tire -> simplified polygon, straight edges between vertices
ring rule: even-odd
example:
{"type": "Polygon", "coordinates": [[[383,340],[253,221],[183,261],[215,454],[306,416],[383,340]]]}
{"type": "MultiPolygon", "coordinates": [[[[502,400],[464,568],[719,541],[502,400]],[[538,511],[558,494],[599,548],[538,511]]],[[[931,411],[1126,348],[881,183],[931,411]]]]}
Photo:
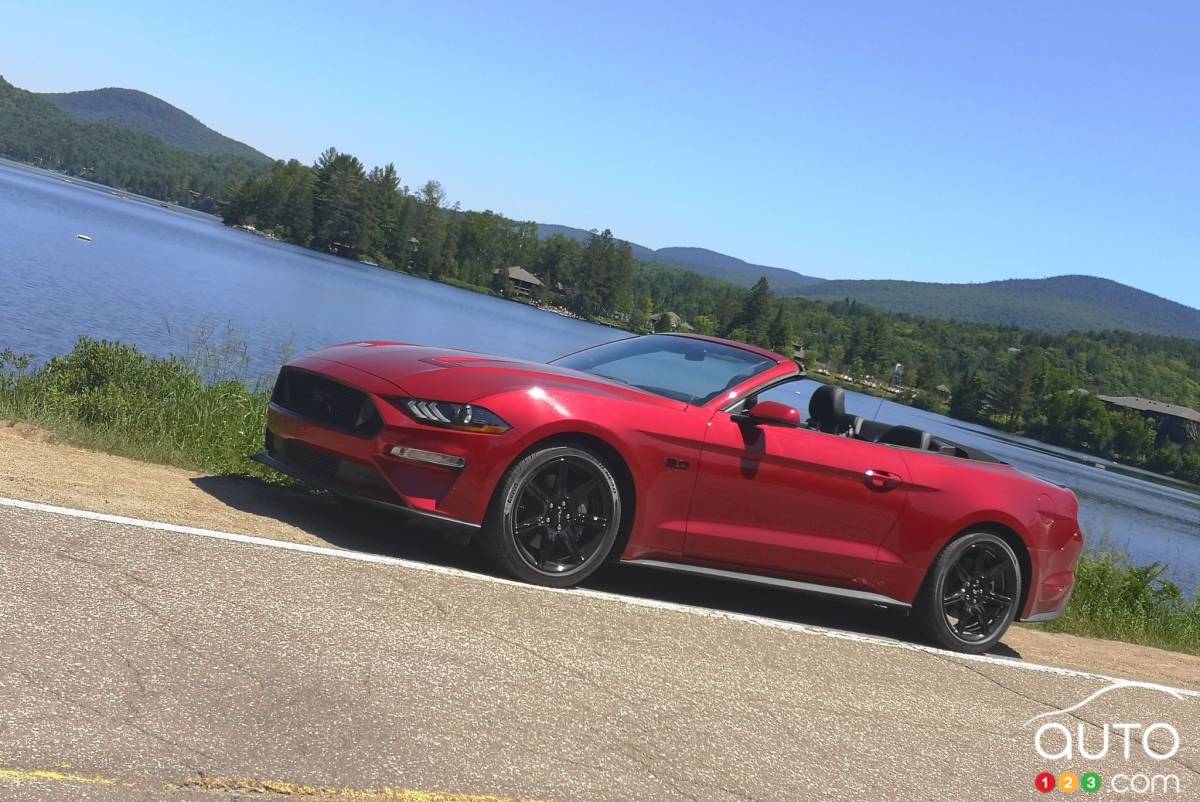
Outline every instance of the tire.
{"type": "Polygon", "coordinates": [[[938,556],[929,572],[913,609],[913,621],[920,631],[936,645],[955,651],[976,654],[986,652],[1000,641],[1017,614],[1022,596],[1022,578],[1020,564],[1011,546],[1002,538],[989,532],[972,532],[951,541],[938,556]]]}
{"type": "Polygon", "coordinates": [[[621,496],[617,480],[603,459],[588,449],[571,446],[550,446],[530,452],[510,467],[497,487],[479,542],[485,554],[502,572],[529,583],[553,587],[570,587],[584,580],[603,564],[618,536],[621,525],[621,496]]]}

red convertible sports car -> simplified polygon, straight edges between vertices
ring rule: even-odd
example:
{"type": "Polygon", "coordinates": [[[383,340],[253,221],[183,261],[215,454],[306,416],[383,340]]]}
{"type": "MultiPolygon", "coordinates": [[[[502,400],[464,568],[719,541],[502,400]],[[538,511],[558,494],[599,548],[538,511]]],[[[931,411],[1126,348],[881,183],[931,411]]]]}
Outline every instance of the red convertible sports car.
{"type": "Polygon", "coordinates": [[[846,415],[842,388],[822,384],[810,397],[806,420],[795,403],[805,376],[794,361],[765,350],[719,339],[687,335],[652,335],[620,339],[543,364],[467,352],[387,342],[343,344],[293,361],[281,370],[271,400],[263,463],[354,502],[396,508],[465,527],[504,572],[529,582],[563,588],[581,582],[607,559],[813,592],[910,609],[914,620],[933,642],[952,649],[978,653],[994,646],[1014,619],[1032,621],[1056,618],[1068,603],[1083,542],[1073,492],[1021,473],[989,456],[917,430],[846,415]]]}

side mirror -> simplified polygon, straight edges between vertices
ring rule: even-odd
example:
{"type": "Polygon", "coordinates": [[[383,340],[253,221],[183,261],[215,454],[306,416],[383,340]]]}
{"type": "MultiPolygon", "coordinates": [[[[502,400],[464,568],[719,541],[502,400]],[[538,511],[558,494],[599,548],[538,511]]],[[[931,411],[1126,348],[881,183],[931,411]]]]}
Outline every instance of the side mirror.
{"type": "Polygon", "coordinates": [[[800,414],[794,407],[775,401],[760,401],[750,408],[746,414],[749,424],[775,424],[796,427],[800,426],[800,414]]]}

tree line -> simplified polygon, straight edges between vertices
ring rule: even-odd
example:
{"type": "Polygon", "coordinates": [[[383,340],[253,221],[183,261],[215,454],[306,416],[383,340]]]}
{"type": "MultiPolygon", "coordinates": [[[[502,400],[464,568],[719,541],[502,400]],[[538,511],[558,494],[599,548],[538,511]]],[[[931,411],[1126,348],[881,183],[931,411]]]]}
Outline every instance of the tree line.
{"type": "Polygon", "coordinates": [[[403,184],[393,164],[367,170],[358,158],[330,147],[310,166],[297,161],[277,162],[264,173],[234,184],[221,210],[227,225],[251,225],[291,242],[456,284],[504,290],[506,276],[496,270],[519,265],[542,278],[548,293],[588,318],[616,314],[627,308],[635,267],[631,249],[606,231],[581,242],[561,236],[540,240],[533,222],[517,223],[491,211],[464,211],[448,203],[445,191],[438,181],[429,180],[414,191],[403,184]]]}

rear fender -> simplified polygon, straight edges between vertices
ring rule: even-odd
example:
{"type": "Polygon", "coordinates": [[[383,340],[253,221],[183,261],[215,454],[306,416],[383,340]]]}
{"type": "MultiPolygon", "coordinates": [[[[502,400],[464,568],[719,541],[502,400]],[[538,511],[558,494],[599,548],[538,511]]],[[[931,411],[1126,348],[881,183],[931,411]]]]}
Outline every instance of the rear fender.
{"type": "Polygon", "coordinates": [[[1032,537],[1030,530],[1031,521],[1023,521],[1010,513],[993,508],[984,508],[954,515],[947,515],[948,510],[938,508],[938,504],[926,504],[927,500],[919,499],[905,507],[898,522],[880,548],[877,557],[879,592],[909,603],[915,601],[929,569],[938,555],[952,539],[968,531],[1002,527],[1015,533],[1025,545],[1027,551],[1032,551],[1037,539],[1032,537]]]}

